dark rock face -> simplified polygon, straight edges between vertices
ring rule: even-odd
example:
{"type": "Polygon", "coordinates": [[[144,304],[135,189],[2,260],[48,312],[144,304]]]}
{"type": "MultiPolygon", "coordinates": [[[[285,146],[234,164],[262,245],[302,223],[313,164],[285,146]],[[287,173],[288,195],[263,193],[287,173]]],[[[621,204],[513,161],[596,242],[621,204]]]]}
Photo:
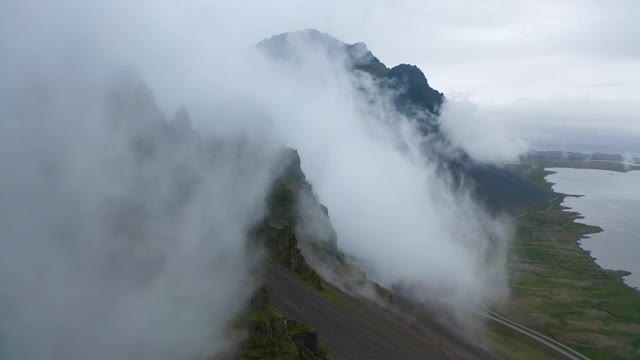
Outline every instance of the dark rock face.
{"type": "MultiPolygon", "coordinates": [[[[304,353],[308,352],[312,354],[316,353],[321,351],[320,344],[317,333],[310,331],[302,331],[292,336],[292,339],[299,353],[304,353]]],[[[289,321],[289,326],[297,326],[297,322],[293,321],[289,321]]]]}
{"type": "Polygon", "coordinates": [[[300,167],[300,159],[296,150],[284,150],[281,162],[282,167],[281,174],[274,182],[271,192],[267,199],[267,214],[264,220],[253,229],[252,236],[263,244],[268,249],[273,260],[300,276],[303,280],[317,289],[322,289],[322,280],[307,262],[300,249],[298,236],[296,228],[300,222],[298,210],[298,200],[301,193],[310,194],[317,201],[308,182],[300,167]]]}
{"type": "Polygon", "coordinates": [[[422,71],[414,65],[401,64],[392,68],[389,72],[387,77],[395,88],[399,91],[399,95],[396,99],[396,104],[400,109],[404,109],[408,107],[416,106],[422,109],[426,109],[433,114],[439,114],[440,108],[444,101],[444,95],[430,87],[426,77],[422,71]]]}
{"type": "Polygon", "coordinates": [[[263,287],[255,292],[251,299],[249,308],[244,317],[246,323],[239,324],[247,327],[249,331],[249,337],[239,348],[234,358],[245,360],[279,359],[302,360],[325,360],[329,358],[326,348],[319,340],[317,331],[313,328],[288,318],[270,301],[267,289],[263,287]]]}
{"type": "Polygon", "coordinates": [[[360,71],[370,74],[373,78],[381,82],[381,86],[387,86],[398,92],[397,101],[398,106],[401,111],[410,111],[414,113],[416,109],[423,111],[428,111],[433,114],[437,114],[444,100],[444,95],[430,87],[425,76],[419,68],[415,66],[402,64],[390,69],[369,51],[364,43],[347,44],[340,41],[331,36],[312,29],[276,35],[257,44],[257,47],[273,58],[280,60],[297,62],[308,48],[324,53],[330,58],[343,60],[349,69],[360,71]]]}
{"type": "Polygon", "coordinates": [[[258,289],[254,292],[254,293],[250,299],[250,307],[254,309],[262,309],[266,307],[270,303],[268,291],[266,287],[262,287],[258,289]]]}

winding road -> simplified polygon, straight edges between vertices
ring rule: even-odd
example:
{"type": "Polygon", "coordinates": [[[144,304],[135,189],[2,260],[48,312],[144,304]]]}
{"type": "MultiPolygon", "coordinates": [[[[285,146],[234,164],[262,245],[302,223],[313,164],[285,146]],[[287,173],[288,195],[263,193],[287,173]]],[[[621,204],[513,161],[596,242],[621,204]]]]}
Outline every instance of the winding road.
{"type": "Polygon", "coordinates": [[[485,312],[473,311],[478,315],[485,317],[504,326],[508,327],[552,349],[568,359],[577,360],[589,360],[589,358],[569,347],[538,332],[512,321],[489,310],[485,312]]]}
{"type": "MultiPolygon", "coordinates": [[[[513,216],[508,219],[515,219],[523,216],[533,211],[537,211],[541,209],[536,209],[538,210],[529,210],[514,216],[513,216]]],[[[547,210],[550,210],[554,205],[553,201],[557,200],[560,195],[558,195],[552,199],[546,200],[549,202],[549,206],[545,209],[547,210]]]]}
{"type": "MultiPolygon", "coordinates": [[[[476,314],[485,317],[504,326],[506,326],[554,350],[569,359],[582,360],[589,360],[589,358],[565,345],[538,332],[510,320],[490,310],[483,312],[474,310],[470,310],[476,314]]],[[[545,210],[549,210],[554,206],[554,202],[561,196],[560,195],[548,200],[549,205],[545,210]]],[[[529,210],[514,216],[508,219],[516,219],[536,210],[529,210]]]]}

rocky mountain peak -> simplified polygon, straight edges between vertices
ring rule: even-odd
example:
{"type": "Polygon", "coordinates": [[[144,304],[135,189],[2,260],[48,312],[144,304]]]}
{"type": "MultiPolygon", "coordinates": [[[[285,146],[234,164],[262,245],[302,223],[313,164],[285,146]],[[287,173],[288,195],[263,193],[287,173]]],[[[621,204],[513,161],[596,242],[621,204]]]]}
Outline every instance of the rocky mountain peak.
{"type": "Polygon", "coordinates": [[[390,69],[387,76],[393,83],[394,87],[400,90],[401,94],[397,100],[399,107],[418,106],[428,109],[432,114],[438,114],[440,108],[444,101],[444,95],[435,89],[431,88],[425,75],[417,65],[401,64],[390,69]]]}
{"type": "Polygon", "coordinates": [[[369,74],[375,79],[380,80],[383,86],[388,86],[399,92],[397,103],[401,111],[406,111],[410,108],[416,108],[427,111],[433,114],[437,114],[444,100],[444,94],[430,87],[425,75],[417,66],[402,64],[390,69],[377,58],[373,54],[363,42],[348,44],[341,41],[332,36],[313,29],[308,29],[300,31],[292,32],[275,35],[258,43],[257,47],[265,52],[269,56],[277,60],[298,62],[309,49],[325,52],[329,58],[340,58],[345,60],[346,64],[351,70],[364,72],[369,74]]]}

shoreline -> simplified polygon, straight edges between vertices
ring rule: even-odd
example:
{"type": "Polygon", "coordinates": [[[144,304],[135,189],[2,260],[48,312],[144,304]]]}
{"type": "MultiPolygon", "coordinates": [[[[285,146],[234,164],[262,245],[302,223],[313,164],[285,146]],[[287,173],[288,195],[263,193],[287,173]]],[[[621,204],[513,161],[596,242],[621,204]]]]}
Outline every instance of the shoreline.
{"type": "MultiPolygon", "coordinates": [[[[574,219],[571,221],[581,224],[596,228],[598,230],[584,232],[581,236],[576,239],[577,246],[583,251],[587,253],[592,260],[594,264],[604,271],[607,271],[619,274],[620,279],[625,285],[634,290],[640,291],[638,288],[631,286],[624,281],[624,277],[633,274],[630,271],[621,269],[612,269],[606,268],[596,262],[598,258],[592,255],[593,254],[592,250],[588,250],[582,247],[581,240],[586,239],[592,239],[589,235],[602,233],[606,230],[598,225],[576,222],[577,219],[586,219],[582,214],[572,208],[560,204],[559,209],[564,212],[571,215],[574,219]]],[[[562,199],[562,203],[566,197],[584,197],[584,195],[574,195],[557,193],[562,199]]]]}
{"type": "Polygon", "coordinates": [[[626,273],[604,268],[598,264],[591,251],[583,249],[581,245],[582,240],[603,231],[602,227],[575,221],[584,217],[579,212],[563,204],[568,198],[580,196],[553,191],[552,185],[545,177],[555,172],[534,165],[511,168],[518,174],[528,179],[554,198],[547,201],[530,204],[513,220],[516,233],[509,251],[509,283],[511,291],[510,297],[494,308],[496,312],[514,321],[562,343],[591,358],[605,359],[640,358],[640,291],[626,284],[623,278],[626,273]]]}
{"type": "MultiPolygon", "coordinates": [[[[629,276],[633,272],[622,269],[613,269],[604,267],[597,262],[597,257],[593,256],[593,251],[584,248],[582,244],[581,240],[586,239],[592,239],[589,235],[604,233],[605,229],[597,225],[584,222],[577,222],[576,220],[587,218],[576,209],[563,205],[567,197],[572,197],[579,198],[587,196],[583,194],[568,194],[554,191],[553,186],[557,184],[546,179],[547,177],[558,172],[549,169],[551,168],[546,168],[543,170],[549,174],[544,175],[543,180],[549,184],[549,188],[552,194],[554,194],[561,200],[558,204],[558,209],[572,216],[572,222],[586,225],[595,229],[594,231],[585,231],[576,241],[577,246],[583,251],[587,253],[592,260],[594,264],[604,271],[615,273],[621,281],[628,287],[636,291],[640,292],[640,287],[636,287],[629,284],[625,281],[625,277],[629,276]]],[[[592,170],[609,171],[613,171],[611,170],[592,169],[592,170]]]]}

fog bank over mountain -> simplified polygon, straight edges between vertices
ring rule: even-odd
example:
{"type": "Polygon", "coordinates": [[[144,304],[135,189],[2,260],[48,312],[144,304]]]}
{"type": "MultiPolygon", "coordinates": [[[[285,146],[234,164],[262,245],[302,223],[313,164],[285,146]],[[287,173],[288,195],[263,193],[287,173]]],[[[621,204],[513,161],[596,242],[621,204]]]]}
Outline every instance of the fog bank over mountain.
{"type": "Polygon", "coordinates": [[[489,302],[506,294],[505,257],[510,234],[508,226],[477,200],[465,176],[449,171],[463,155],[439,130],[438,107],[411,103],[405,88],[412,86],[405,74],[423,73],[410,65],[388,69],[390,78],[378,78],[354,66],[353,60],[370,54],[364,44],[351,47],[315,31],[302,31],[286,37],[295,50],[296,58],[275,59],[243,39],[254,26],[247,18],[224,19],[225,12],[240,13],[233,5],[225,4],[210,19],[203,16],[204,3],[115,2],[108,4],[69,0],[50,6],[28,2],[13,3],[0,17],[1,70],[4,80],[0,85],[0,220],[4,233],[0,245],[0,313],[5,320],[0,325],[2,355],[12,358],[112,358],[175,359],[215,353],[233,342],[227,324],[244,304],[253,285],[248,274],[259,261],[246,251],[248,230],[264,215],[264,201],[277,174],[282,147],[298,149],[305,174],[329,212],[339,246],[371,268],[371,277],[386,285],[401,283],[413,286],[418,300],[440,300],[451,304],[474,305],[489,302]]]}
{"type": "MultiPolygon", "coordinates": [[[[154,358],[171,359],[205,356],[226,347],[230,339],[227,324],[241,307],[253,284],[247,273],[254,265],[246,251],[247,230],[263,215],[264,201],[276,168],[276,147],[234,138],[202,138],[192,129],[188,112],[182,108],[170,120],[156,107],[152,93],[133,71],[123,70],[112,73],[112,80],[104,83],[76,79],[59,82],[23,73],[28,83],[9,83],[17,90],[13,96],[2,98],[3,120],[0,124],[0,163],[2,176],[0,217],[4,233],[0,248],[1,310],[4,321],[0,328],[2,357],[37,359],[54,357],[72,359],[154,358]]],[[[58,78],[62,73],[47,73],[58,78]]]]}

